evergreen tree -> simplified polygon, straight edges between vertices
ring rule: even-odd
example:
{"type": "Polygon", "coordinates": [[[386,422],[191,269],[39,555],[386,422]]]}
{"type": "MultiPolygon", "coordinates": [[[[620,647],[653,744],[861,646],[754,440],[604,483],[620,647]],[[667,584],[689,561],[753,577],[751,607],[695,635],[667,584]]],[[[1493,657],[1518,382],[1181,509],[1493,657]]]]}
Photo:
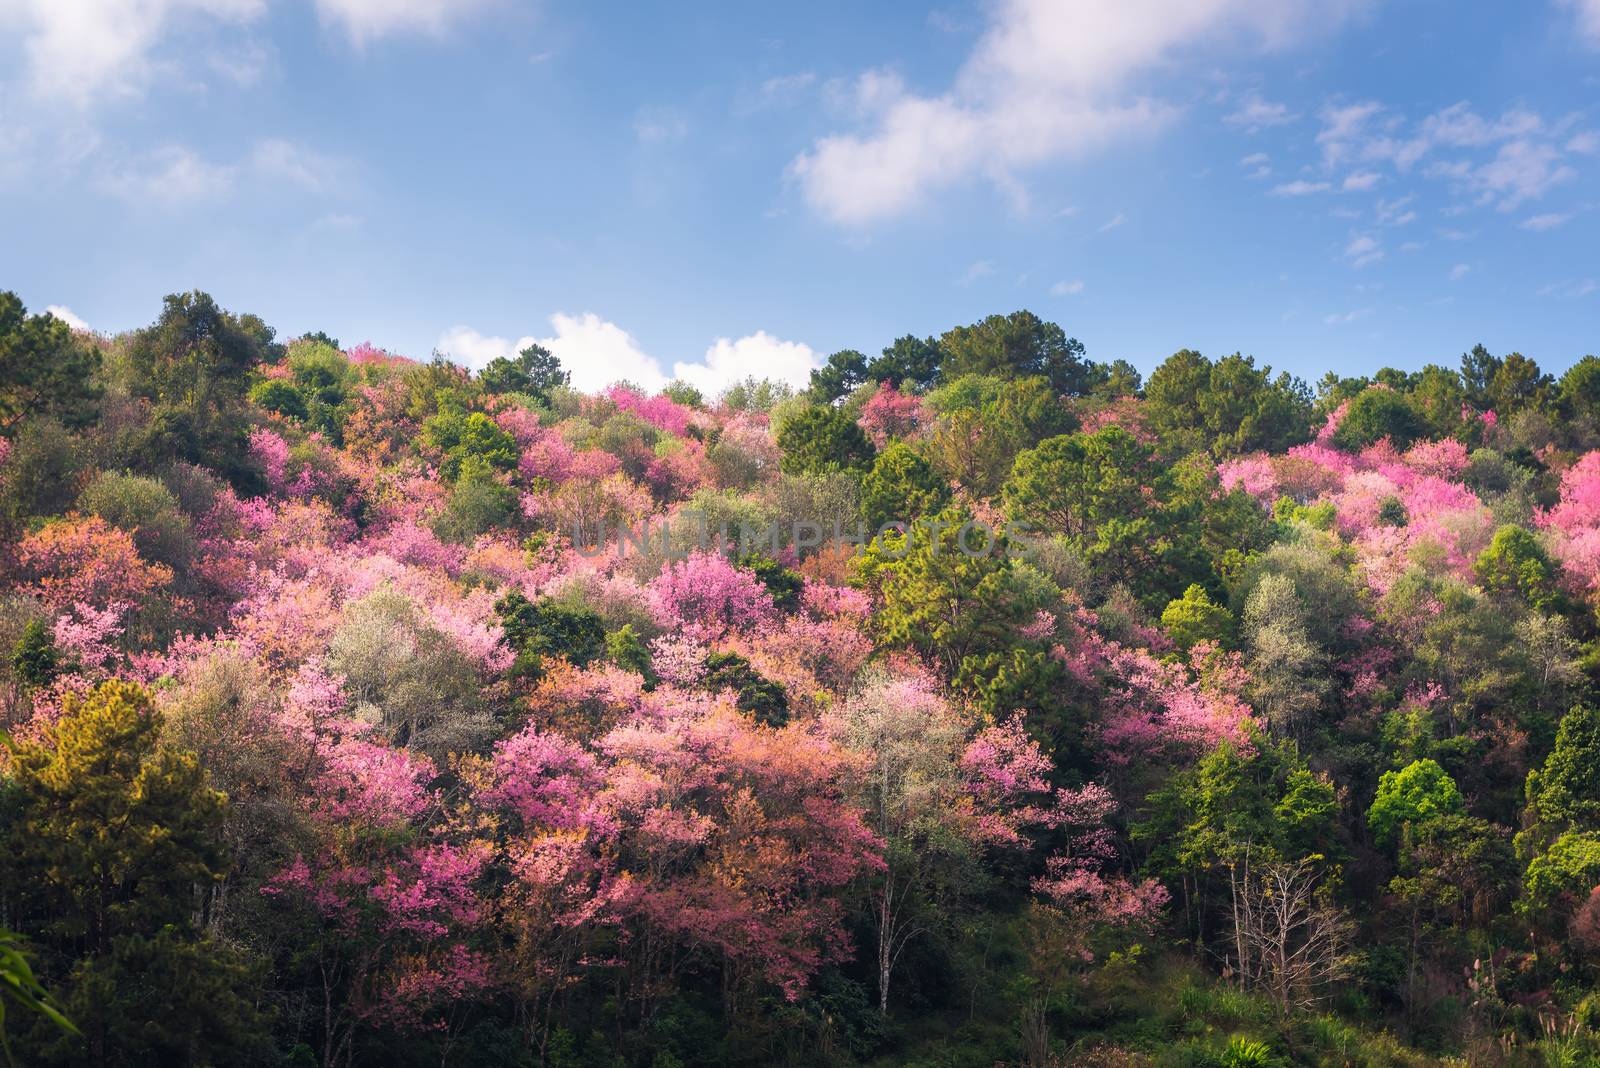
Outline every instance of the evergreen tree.
{"type": "Polygon", "coordinates": [[[152,1064],[258,1064],[269,1052],[260,1015],[249,1000],[250,971],[231,949],[209,941],[195,925],[214,887],[227,871],[220,833],[226,798],[211,788],[194,754],[165,747],[160,742],[161,718],[144,689],[128,682],[103,683],[83,699],[69,698],[61,718],[40,741],[19,743],[13,751],[11,794],[13,810],[3,842],[8,862],[0,879],[25,931],[38,939],[67,1013],[82,1032],[81,1039],[40,1021],[23,1040],[31,1056],[45,1063],[130,1066],[152,1064]]]}
{"type": "Polygon", "coordinates": [[[51,314],[29,315],[15,292],[0,292],[0,430],[8,431],[22,418],[48,417],[74,429],[88,425],[97,417],[102,391],[96,379],[100,364],[99,350],[77,339],[66,324],[51,314]]]}
{"type": "Polygon", "coordinates": [[[874,532],[890,522],[909,523],[919,517],[937,512],[949,502],[950,494],[949,485],[937,475],[932,466],[914,447],[903,441],[895,441],[879,453],[870,471],[863,477],[860,492],[860,510],[867,530],[874,532]]]}

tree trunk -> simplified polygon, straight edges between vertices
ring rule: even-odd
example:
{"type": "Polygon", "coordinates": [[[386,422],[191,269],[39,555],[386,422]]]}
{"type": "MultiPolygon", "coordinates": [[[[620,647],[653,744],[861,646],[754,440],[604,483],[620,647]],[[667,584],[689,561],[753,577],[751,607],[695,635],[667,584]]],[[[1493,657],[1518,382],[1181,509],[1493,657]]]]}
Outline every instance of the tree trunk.
{"type": "Polygon", "coordinates": [[[892,944],[893,940],[892,911],[891,897],[892,889],[886,879],[885,890],[880,905],[878,949],[879,1001],[880,1014],[887,1017],[888,1002],[893,954],[892,944]]]}

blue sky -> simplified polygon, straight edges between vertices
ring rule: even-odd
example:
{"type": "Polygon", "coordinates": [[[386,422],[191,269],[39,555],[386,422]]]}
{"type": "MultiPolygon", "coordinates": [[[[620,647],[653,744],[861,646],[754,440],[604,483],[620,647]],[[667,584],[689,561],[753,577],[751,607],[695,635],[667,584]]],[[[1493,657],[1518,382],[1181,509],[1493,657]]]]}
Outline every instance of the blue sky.
{"type": "Polygon", "coordinates": [[[902,333],[934,333],[992,312],[1026,307],[1065,326],[1099,359],[1126,358],[1146,371],[1178,347],[1247,354],[1304,376],[1453,361],[1475,342],[1526,353],[1558,371],[1600,343],[1600,0],[1460,3],[1446,0],[1002,0],[979,4],[660,4],[495,0],[0,0],[0,286],[110,332],[150,322],[164,293],[197,286],[294,334],[313,329],[423,357],[435,346],[475,365],[532,337],[552,345],[586,386],[624,375],[652,386],[677,373],[710,387],[751,371],[802,380],[808,366],[839,347],[874,352],[902,333]]]}

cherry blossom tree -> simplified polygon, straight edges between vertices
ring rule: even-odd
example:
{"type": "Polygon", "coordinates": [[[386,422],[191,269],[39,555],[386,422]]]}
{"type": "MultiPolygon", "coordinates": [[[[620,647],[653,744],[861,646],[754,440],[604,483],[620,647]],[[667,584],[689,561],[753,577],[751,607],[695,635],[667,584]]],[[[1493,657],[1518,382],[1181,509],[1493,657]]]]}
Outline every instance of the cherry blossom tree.
{"type": "Polygon", "coordinates": [[[30,580],[28,588],[48,605],[62,610],[81,603],[100,609],[116,606],[129,607],[170,584],[174,572],[167,565],[144,562],[130,534],[96,517],[73,516],[50,522],[23,538],[17,547],[18,561],[30,580]]]}
{"type": "Polygon", "coordinates": [[[720,554],[697,551],[667,567],[648,587],[651,603],[658,625],[706,638],[719,636],[731,630],[751,629],[771,624],[775,615],[772,594],[751,572],[736,567],[720,554]]]}

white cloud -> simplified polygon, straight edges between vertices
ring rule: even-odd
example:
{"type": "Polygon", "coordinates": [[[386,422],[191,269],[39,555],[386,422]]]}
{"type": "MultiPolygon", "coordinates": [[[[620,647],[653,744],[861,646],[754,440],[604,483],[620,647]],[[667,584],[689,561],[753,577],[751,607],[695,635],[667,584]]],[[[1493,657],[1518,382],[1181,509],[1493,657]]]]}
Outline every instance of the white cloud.
{"type": "Polygon", "coordinates": [[[1273,187],[1270,191],[1271,195],[1284,196],[1303,196],[1328,191],[1331,187],[1327,182],[1313,182],[1305,180],[1296,180],[1273,187]]]}
{"type": "Polygon", "coordinates": [[[678,362],[674,364],[673,377],[687,381],[708,396],[714,396],[728,386],[750,375],[786,382],[798,388],[808,384],[811,371],[821,365],[821,359],[810,347],[802,343],[780,340],[762,331],[734,340],[719,338],[708,348],[704,360],[698,363],[678,362]]]}
{"type": "Polygon", "coordinates": [[[1600,46],[1600,0],[1557,0],[1564,6],[1574,10],[1579,31],[1594,45],[1600,46]]]}
{"type": "Polygon", "coordinates": [[[1082,293],[1086,284],[1080,279],[1059,281],[1051,287],[1051,294],[1057,296],[1068,296],[1082,293]]]}
{"type": "Polygon", "coordinates": [[[1448,275],[1450,282],[1458,281],[1466,276],[1472,269],[1470,265],[1465,263],[1457,263],[1451,269],[1448,275]]]}
{"type": "Polygon", "coordinates": [[[1494,159],[1468,172],[1464,177],[1469,187],[1478,191],[1482,203],[1494,201],[1500,210],[1510,210],[1528,200],[1537,198],[1553,187],[1575,177],[1577,172],[1572,168],[1560,162],[1558,150],[1548,144],[1518,140],[1502,145],[1494,159]]]}
{"type": "Polygon", "coordinates": [[[258,142],[238,163],[222,163],[207,159],[192,149],[181,145],[168,145],[136,158],[109,166],[98,183],[104,191],[136,203],[151,202],[168,206],[225,198],[245,179],[291,184],[316,194],[337,193],[345,183],[345,164],[286,140],[269,139],[258,142]]]}
{"type": "Polygon", "coordinates": [[[1283,125],[1295,120],[1298,116],[1291,113],[1286,105],[1265,100],[1259,93],[1252,92],[1247,94],[1237,109],[1224,117],[1223,121],[1227,124],[1241,128],[1251,133],[1267,128],[1283,125]]]}
{"type": "Polygon", "coordinates": [[[978,260],[971,264],[957,281],[957,284],[964,287],[969,286],[981,278],[990,276],[994,274],[993,264],[987,260],[978,260]]]}
{"type": "Polygon", "coordinates": [[[484,335],[472,328],[459,324],[442,332],[435,347],[441,353],[449,357],[457,363],[474,370],[480,370],[495,358],[513,356],[535,340],[531,335],[513,341],[502,337],[484,335]]]}
{"type": "Polygon", "coordinates": [[[1326,107],[1322,113],[1323,125],[1317,136],[1326,163],[1331,166],[1347,162],[1387,162],[1404,173],[1424,157],[1436,151],[1474,149],[1547,138],[1551,133],[1539,114],[1521,109],[1508,110],[1492,120],[1475,113],[1468,102],[1460,101],[1425,117],[1408,132],[1404,118],[1389,112],[1378,102],[1369,101],[1356,104],[1326,107]]]}
{"type": "Polygon", "coordinates": [[[1534,215],[1526,219],[1520,224],[1521,228],[1536,231],[1545,231],[1557,228],[1563,225],[1573,217],[1570,213],[1546,213],[1534,215]]]}
{"type": "Polygon", "coordinates": [[[1183,49],[1237,39],[1274,48],[1347,14],[1363,0],[1074,0],[1005,0],[997,5],[987,29],[947,90],[931,96],[910,91],[897,76],[877,70],[857,79],[853,103],[864,129],[823,137],[789,167],[812,209],[839,224],[862,225],[904,213],[940,189],[980,177],[1013,192],[1016,171],[1093,149],[1121,137],[1154,130],[1174,118],[1176,107],[1136,92],[1135,79],[1183,49]]]}
{"type": "Polygon", "coordinates": [[[1246,177],[1253,179],[1264,179],[1271,176],[1273,172],[1268,154],[1263,152],[1255,152],[1240,159],[1240,166],[1254,168],[1246,177]]]}
{"type": "Polygon", "coordinates": [[[633,336],[615,324],[589,312],[577,317],[559,312],[550,318],[556,334],[538,342],[557,356],[571,373],[573,386],[581,390],[594,391],[623,378],[651,390],[660,389],[667,381],[655,359],[645,353],[633,336]]]}
{"type": "Polygon", "coordinates": [[[1372,307],[1364,307],[1346,312],[1326,315],[1323,320],[1326,325],[1338,325],[1347,324],[1369,316],[1376,310],[1372,307]]]}
{"type": "Polygon", "coordinates": [[[316,0],[317,11],[324,24],[338,24],[358,47],[381,36],[399,33],[419,33],[436,36],[448,31],[457,21],[485,7],[488,0],[316,0]]]}
{"type": "Polygon", "coordinates": [[[1323,126],[1315,139],[1322,148],[1325,162],[1332,166],[1345,161],[1352,153],[1352,142],[1364,133],[1368,120],[1381,111],[1383,107],[1375,102],[1365,102],[1356,104],[1325,108],[1322,113],[1323,126]]]}
{"type": "Polygon", "coordinates": [[[1416,199],[1412,193],[1391,200],[1381,199],[1376,203],[1376,214],[1379,222],[1393,226],[1406,225],[1416,220],[1418,214],[1408,206],[1416,199]]]}
{"type": "Polygon", "coordinates": [[[1433,145],[1452,147],[1480,147],[1511,139],[1524,137],[1538,133],[1544,124],[1536,113],[1519,110],[1507,111],[1497,120],[1487,120],[1473,112],[1467,102],[1461,101],[1423,120],[1421,132],[1426,141],[1433,145]]]}
{"type": "Polygon", "coordinates": [[[291,182],[313,192],[326,192],[334,190],[343,183],[343,165],[335,160],[288,141],[277,139],[268,139],[257,143],[250,156],[251,166],[259,173],[270,178],[291,182]]]}
{"type": "Polygon", "coordinates": [[[256,85],[275,64],[275,54],[270,47],[253,40],[245,40],[235,48],[216,50],[206,57],[206,66],[243,89],[256,85]]]}
{"type": "Polygon", "coordinates": [[[311,229],[322,230],[350,230],[360,226],[366,220],[361,216],[349,213],[331,212],[318,217],[311,225],[311,229]]]}
{"type": "Polygon", "coordinates": [[[462,324],[443,331],[435,348],[464,366],[478,371],[497,357],[512,357],[531,344],[539,344],[557,356],[571,377],[574,388],[592,392],[623,379],[654,391],[667,382],[656,361],[645,353],[630,333],[591,312],[576,316],[559,312],[551,317],[554,336],[539,338],[529,335],[515,339],[486,335],[462,324]]]}
{"type": "Polygon", "coordinates": [[[1344,192],[1353,192],[1368,191],[1374,188],[1381,180],[1381,176],[1375,172],[1365,171],[1350,174],[1344,180],[1341,187],[1344,192]]]}
{"type": "MultiPolygon", "coordinates": [[[[1577,172],[1563,160],[1564,152],[1580,153],[1600,147],[1582,132],[1561,142],[1561,134],[1571,123],[1548,124],[1535,112],[1515,108],[1489,119],[1473,111],[1467,102],[1457,102],[1409,126],[1402,117],[1386,112],[1382,105],[1371,101],[1324,108],[1318,140],[1326,167],[1355,163],[1387,163],[1403,174],[1432,154],[1436,159],[1422,172],[1428,177],[1448,181],[1483,206],[1492,205],[1505,212],[1543,195],[1551,188],[1574,178],[1577,172]]],[[[1347,185],[1359,177],[1372,182],[1379,180],[1375,172],[1363,171],[1346,180],[1347,185]]]]}
{"type": "Polygon", "coordinates": [[[629,332],[591,312],[575,316],[560,312],[551,317],[554,336],[539,338],[526,336],[515,339],[485,335],[468,326],[455,326],[441,333],[436,348],[459,363],[477,371],[497,357],[510,357],[534,342],[550,350],[570,373],[573,388],[592,392],[624,379],[650,391],[659,390],[672,378],[684,378],[709,396],[750,375],[785,381],[800,388],[808,383],[811,371],[822,363],[817,353],[802,343],[781,340],[761,331],[737,339],[717,338],[699,362],[675,361],[671,376],[663,372],[661,362],[649,355],[629,332]]]}
{"type": "Polygon", "coordinates": [[[45,312],[53,316],[75,331],[87,331],[91,329],[87,323],[67,306],[51,304],[45,308],[45,312]]]}
{"type": "Polygon", "coordinates": [[[765,105],[782,105],[794,102],[809,90],[816,80],[815,72],[805,71],[799,73],[768,78],[761,84],[758,103],[765,105]]]}
{"type": "Polygon", "coordinates": [[[62,100],[81,109],[106,96],[133,96],[142,91],[155,72],[150,53],[174,24],[191,21],[250,22],[266,11],[266,0],[5,0],[0,0],[0,26],[17,27],[23,50],[27,83],[36,96],[62,100]]]}
{"type": "Polygon", "coordinates": [[[1098,228],[1098,232],[1105,233],[1118,228],[1126,222],[1126,217],[1124,213],[1119,212],[1109,219],[1098,228]]]}
{"type": "Polygon", "coordinates": [[[1368,235],[1361,235],[1352,239],[1344,249],[1344,255],[1353,267],[1359,268],[1378,261],[1384,257],[1384,253],[1378,240],[1368,235]]]}
{"type": "Polygon", "coordinates": [[[205,159],[187,147],[169,146],[150,153],[142,160],[108,172],[101,180],[101,187],[112,194],[136,203],[156,203],[170,206],[220,198],[232,190],[238,171],[237,166],[217,164],[205,159]]]}
{"type": "Polygon", "coordinates": [[[1592,278],[1568,280],[1547,285],[1538,290],[1538,296],[1554,296],[1567,299],[1576,299],[1585,297],[1600,290],[1600,282],[1592,278]]]}
{"type": "Polygon", "coordinates": [[[1581,131],[1573,135],[1566,143],[1565,147],[1568,151],[1579,154],[1590,155],[1600,152],[1600,132],[1592,131],[1581,131]]]}
{"type": "MultiPolygon", "coordinates": [[[[25,82],[35,97],[61,101],[81,109],[108,98],[139,96],[158,75],[184,70],[192,60],[243,87],[255,84],[274,62],[270,49],[253,40],[219,39],[216,31],[243,26],[263,18],[272,0],[0,0],[0,35],[20,41],[25,82]],[[162,53],[161,48],[173,35],[193,32],[198,38],[162,53]]],[[[460,19],[498,0],[313,0],[322,22],[340,26],[357,45],[387,34],[406,31],[439,34],[460,19]]]]}
{"type": "Polygon", "coordinates": [[[636,137],[642,144],[653,144],[681,140],[688,132],[688,124],[682,113],[669,109],[646,109],[637,114],[634,121],[634,129],[636,137]]]}

